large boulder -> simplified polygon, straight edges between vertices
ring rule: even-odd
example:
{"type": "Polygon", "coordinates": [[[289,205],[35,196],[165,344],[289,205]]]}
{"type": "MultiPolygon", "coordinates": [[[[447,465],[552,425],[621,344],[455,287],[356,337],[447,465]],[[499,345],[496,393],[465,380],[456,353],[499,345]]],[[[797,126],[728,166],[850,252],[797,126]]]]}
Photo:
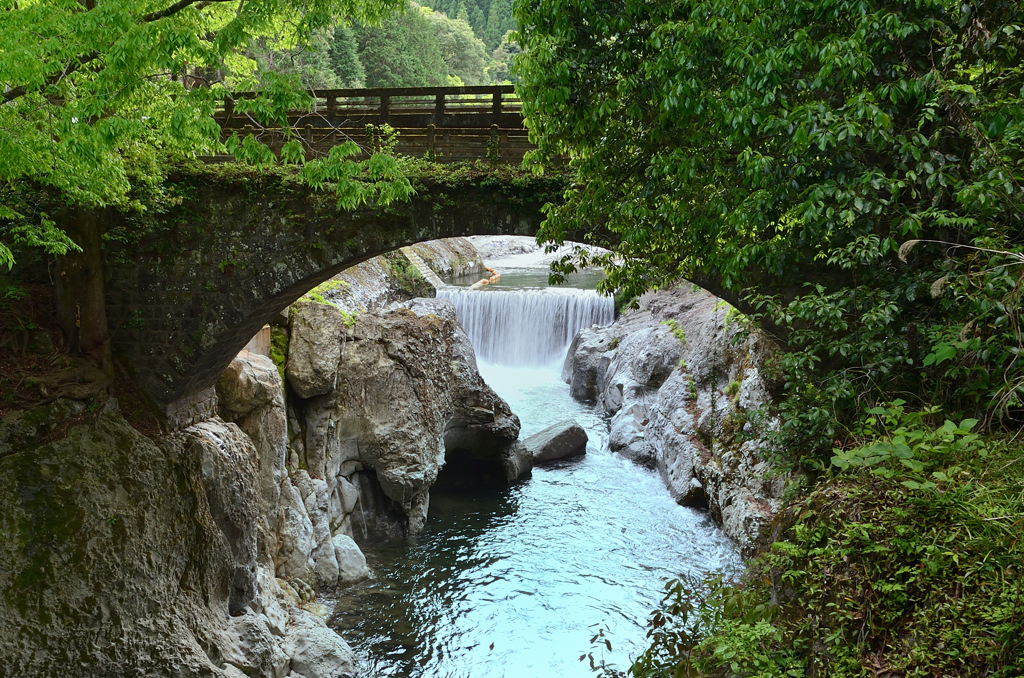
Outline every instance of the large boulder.
{"type": "Polygon", "coordinates": [[[525,439],[521,443],[522,447],[529,453],[535,464],[543,463],[577,456],[585,454],[588,437],[584,429],[576,421],[564,421],[553,425],[525,439]]]}
{"type": "Polygon", "coordinates": [[[325,624],[323,620],[316,616],[294,607],[283,649],[290,657],[291,678],[353,678],[357,675],[355,656],[348,644],[325,624]]]}
{"type": "Polygon", "coordinates": [[[520,423],[508,406],[484,381],[479,373],[474,350],[470,339],[458,321],[454,305],[446,299],[414,299],[405,306],[419,317],[440,317],[453,324],[451,367],[454,382],[453,407],[442,431],[449,485],[478,486],[482,484],[503,485],[513,482],[529,472],[529,468],[523,468],[515,462],[514,442],[518,436],[520,423]]]}
{"type": "Polygon", "coordinates": [[[612,451],[640,464],[651,467],[655,467],[655,457],[654,450],[647,438],[647,426],[649,422],[646,409],[636,401],[625,407],[620,407],[611,418],[609,436],[609,446],[612,451]]]}
{"type": "Polygon", "coordinates": [[[272,557],[276,557],[276,542],[271,537],[277,530],[281,481],[286,477],[285,465],[287,450],[287,424],[283,385],[279,372],[270,358],[243,350],[232,361],[221,376],[217,384],[218,406],[221,417],[236,424],[249,437],[257,452],[258,477],[261,498],[262,538],[267,541],[272,557]]]}
{"type": "Polygon", "coordinates": [[[362,581],[371,575],[364,555],[352,538],[344,534],[339,534],[334,536],[332,541],[339,568],[339,582],[346,585],[362,581]]]}
{"type": "Polygon", "coordinates": [[[307,398],[332,392],[337,384],[337,369],[341,355],[342,339],[345,335],[345,318],[339,309],[331,305],[313,302],[302,302],[292,305],[290,312],[290,335],[286,373],[289,384],[301,398],[307,398]]]}
{"type": "Polygon", "coordinates": [[[606,381],[607,370],[612,358],[612,352],[617,345],[616,338],[605,333],[584,329],[577,333],[570,345],[561,375],[563,381],[569,384],[571,396],[578,399],[595,401],[603,391],[606,381]]]}
{"type": "Polygon", "coordinates": [[[217,386],[218,406],[223,411],[231,412],[235,416],[240,416],[268,405],[275,404],[283,407],[283,395],[282,382],[276,367],[269,357],[243,350],[232,361],[219,378],[217,386]]]}
{"type": "Polygon", "coordinates": [[[458,323],[452,303],[446,300],[430,299],[409,301],[408,307],[384,313],[364,313],[335,337],[339,358],[334,389],[293,404],[295,427],[288,463],[293,479],[301,468],[313,479],[326,482],[329,522],[337,532],[360,538],[407,536],[419,532],[426,518],[429,489],[437,483],[443,467],[447,469],[442,485],[452,486],[467,482],[503,485],[509,482],[507,469],[520,424],[507,405],[480,378],[470,343],[458,323]]]}
{"type": "Polygon", "coordinates": [[[513,445],[505,456],[503,462],[506,481],[511,484],[519,480],[530,476],[534,465],[534,459],[532,451],[529,449],[520,441],[513,445]]]}
{"type": "Polygon", "coordinates": [[[624,313],[617,322],[607,327],[581,329],[568,353],[562,375],[575,396],[597,401],[611,416],[610,449],[637,462],[657,468],[673,496],[683,505],[706,505],[726,533],[737,540],[746,556],[754,553],[767,544],[766,528],[780,505],[786,479],[769,469],[766,435],[777,423],[770,413],[773,387],[761,367],[775,348],[764,334],[744,327],[742,316],[708,293],[685,284],[675,288],[642,296],[639,310],[624,313]]]}

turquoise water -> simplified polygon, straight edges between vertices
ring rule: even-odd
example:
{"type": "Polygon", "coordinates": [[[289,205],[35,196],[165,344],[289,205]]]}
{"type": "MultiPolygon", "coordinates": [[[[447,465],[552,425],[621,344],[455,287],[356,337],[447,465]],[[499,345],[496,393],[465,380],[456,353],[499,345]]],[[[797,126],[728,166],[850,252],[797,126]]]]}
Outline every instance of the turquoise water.
{"type": "Polygon", "coordinates": [[[539,367],[502,366],[480,362],[480,373],[521,418],[523,438],[565,418],[575,418],[589,433],[586,456],[535,469],[531,478],[507,490],[455,495],[432,493],[426,529],[413,544],[364,549],[377,578],[342,595],[330,623],[362,654],[366,675],[439,678],[564,677],[593,675],[579,656],[594,649],[589,641],[600,627],[611,640],[612,650],[598,653],[624,669],[645,644],[646,618],[661,600],[665,580],[683,573],[715,572],[738,573],[743,564],[734,545],[714,525],[706,513],[676,505],[656,473],[616,457],[607,449],[608,421],[593,405],[574,401],[559,378],[561,359],[539,367]]]}

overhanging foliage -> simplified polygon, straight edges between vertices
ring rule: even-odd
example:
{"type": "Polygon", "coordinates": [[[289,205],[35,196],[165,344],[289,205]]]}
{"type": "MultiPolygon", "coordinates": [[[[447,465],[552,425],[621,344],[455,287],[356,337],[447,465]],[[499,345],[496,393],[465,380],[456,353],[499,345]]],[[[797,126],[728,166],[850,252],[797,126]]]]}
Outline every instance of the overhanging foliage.
{"type": "Polygon", "coordinates": [[[642,3],[626,0],[524,0],[517,8],[525,54],[517,60],[519,88],[540,163],[567,154],[577,177],[563,204],[551,207],[543,235],[558,243],[569,230],[590,229],[597,244],[611,245],[620,257],[604,287],[633,295],[684,277],[697,282],[757,317],[790,348],[779,366],[786,378],[788,446],[823,451],[850,434],[843,423],[866,403],[899,395],[919,405],[934,404],[991,421],[1021,412],[1020,342],[1017,307],[1021,269],[1013,255],[922,243],[904,265],[896,252],[907,239],[925,238],[1013,253],[1021,251],[1024,109],[1021,105],[1024,8],[1018,2],[896,2],[724,0],[642,3]]]}

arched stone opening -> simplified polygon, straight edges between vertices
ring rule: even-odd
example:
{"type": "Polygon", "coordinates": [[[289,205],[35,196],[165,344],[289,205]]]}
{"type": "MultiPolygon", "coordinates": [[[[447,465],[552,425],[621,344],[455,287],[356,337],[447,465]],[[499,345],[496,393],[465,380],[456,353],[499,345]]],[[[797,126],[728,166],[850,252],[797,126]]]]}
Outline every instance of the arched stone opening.
{"type": "Polygon", "coordinates": [[[130,237],[107,241],[105,256],[107,268],[107,301],[115,353],[143,391],[161,407],[172,428],[188,425],[210,407],[211,390],[221,372],[256,331],[309,290],[351,266],[397,248],[432,239],[475,234],[535,234],[542,220],[541,206],[557,194],[558,180],[420,187],[412,201],[383,208],[339,209],[332,195],[316,192],[284,178],[223,178],[213,181],[206,175],[177,178],[179,192],[189,197],[138,232],[132,220],[123,217],[121,227],[130,237]]]}

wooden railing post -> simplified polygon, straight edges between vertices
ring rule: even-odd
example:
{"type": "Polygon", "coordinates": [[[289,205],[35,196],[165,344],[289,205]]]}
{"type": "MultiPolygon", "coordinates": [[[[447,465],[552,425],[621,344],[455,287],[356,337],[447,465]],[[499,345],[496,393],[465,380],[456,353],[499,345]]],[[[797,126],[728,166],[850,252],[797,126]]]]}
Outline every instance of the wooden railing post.
{"type": "Polygon", "coordinates": [[[500,123],[502,93],[500,90],[495,90],[492,95],[492,113],[494,117],[494,123],[500,123]]]}
{"type": "Polygon", "coordinates": [[[500,158],[499,133],[499,126],[496,124],[492,124],[490,131],[490,140],[487,149],[487,159],[490,161],[495,162],[500,158]]]}
{"type": "Polygon", "coordinates": [[[435,140],[436,126],[433,124],[429,124],[427,130],[427,152],[431,157],[432,160],[435,155],[435,140]]]}
{"type": "Polygon", "coordinates": [[[385,124],[387,121],[389,112],[390,96],[388,95],[380,95],[380,124],[385,124]]]}
{"type": "Polygon", "coordinates": [[[434,121],[434,125],[443,125],[443,119],[445,107],[445,93],[438,93],[435,98],[434,121]]]}
{"type": "Polygon", "coordinates": [[[332,95],[328,95],[326,98],[327,115],[333,117],[336,109],[336,96],[332,95]]]}
{"type": "Polygon", "coordinates": [[[234,102],[232,98],[226,97],[224,100],[224,114],[225,120],[230,120],[233,114],[234,106],[234,102]]]}

